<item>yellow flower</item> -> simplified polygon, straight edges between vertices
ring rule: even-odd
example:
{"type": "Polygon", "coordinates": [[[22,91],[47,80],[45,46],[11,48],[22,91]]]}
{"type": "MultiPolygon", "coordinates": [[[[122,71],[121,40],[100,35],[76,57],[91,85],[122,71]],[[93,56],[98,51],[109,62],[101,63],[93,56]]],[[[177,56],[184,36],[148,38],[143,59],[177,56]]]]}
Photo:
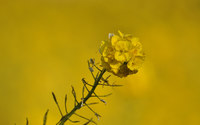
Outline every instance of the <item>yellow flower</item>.
{"type": "Polygon", "coordinates": [[[125,77],[131,74],[133,74],[137,73],[144,60],[144,54],[142,50],[142,46],[138,39],[129,34],[123,34],[122,32],[118,31],[119,33],[119,35],[109,34],[109,40],[107,41],[102,41],[102,43],[100,47],[101,59],[102,65],[107,71],[112,73],[117,76],[121,77],[125,77]]]}

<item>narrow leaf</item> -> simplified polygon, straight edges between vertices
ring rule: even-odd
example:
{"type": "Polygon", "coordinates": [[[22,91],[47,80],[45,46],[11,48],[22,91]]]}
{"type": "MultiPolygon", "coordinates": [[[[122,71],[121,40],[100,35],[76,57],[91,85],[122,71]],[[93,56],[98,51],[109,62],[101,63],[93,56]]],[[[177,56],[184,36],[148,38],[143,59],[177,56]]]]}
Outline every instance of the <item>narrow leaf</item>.
{"type": "Polygon", "coordinates": [[[53,91],[52,94],[54,100],[57,105],[58,103],[56,97],[53,91]]]}
{"type": "Polygon", "coordinates": [[[47,117],[49,110],[47,110],[44,116],[43,123],[43,125],[46,125],[47,119],[47,117]]]}
{"type": "Polygon", "coordinates": [[[65,109],[66,113],[68,113],[67,110],[67,93],[65,96],[65,109]]]}

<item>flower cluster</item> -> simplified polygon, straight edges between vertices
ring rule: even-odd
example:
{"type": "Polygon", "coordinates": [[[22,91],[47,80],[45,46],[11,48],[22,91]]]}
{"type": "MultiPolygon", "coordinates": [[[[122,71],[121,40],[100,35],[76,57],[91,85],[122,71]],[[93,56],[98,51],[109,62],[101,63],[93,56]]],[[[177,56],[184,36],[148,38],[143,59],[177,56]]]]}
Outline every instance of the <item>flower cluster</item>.
{"type": "Polygon", "coordinates": [[[102,41],[102,43],[100,47],[101,59],[102,65],[107,71],[112,73],[117,76],[121,77],[125,77],[131,74],[134,74],[138,72],[138,68],[140,67],[144,60],[144,53],[142,50],[142,46],[138,39],[129,34],[124,34],[119,31],[119,35],[111,34],[109,34],[109,40],[107,41],[102,41]]]}

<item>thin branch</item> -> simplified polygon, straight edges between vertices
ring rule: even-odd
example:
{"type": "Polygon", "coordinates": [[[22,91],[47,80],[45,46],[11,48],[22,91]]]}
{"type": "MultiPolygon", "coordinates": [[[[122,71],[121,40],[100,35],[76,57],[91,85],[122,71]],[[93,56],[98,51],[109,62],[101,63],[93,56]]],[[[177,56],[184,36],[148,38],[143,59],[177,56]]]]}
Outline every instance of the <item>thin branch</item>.
{"type": "Polygon", "coordinates": [[[98,124],[96,122],[83,116],[76,113],[74,113],[75,115],[86,120],[91,120],[91,122],[95,123],[93,124],[98,124]]]}
{"type": "MultiPolygon", "coordinates": [[[[93,102],[91,103],[86,104],[88,105],[92,105],[99,104],[99,102],[93,102]]],[[[85,106],[84,104],[83,106],[85,106]]]]}
{"type": "Polygon", "coordinates": [[[52,95],[55,102],[58,108],[61,115],[62,117],[63,115],[59,105],[55,95],[53,91],[52,94],[52,95]]]}
{"type": "MultiPolygon", "coordinates": [[[[86,84],[89,86],[93,87],[94,86],[86,82],[84,78],[82,78],[82,81],[85,87],[85,83],[86,84]]],[[[88,89],[88,91],[89,91],[89,90],[88,89]]]]}
{"type": "Polygon", "coordinates": [[[88,125],[91,121],[92,123],[92,118],[90,119],[85,123],[84,124],[84,125],[88,125]]]}
{"type": "MultiPolygon", "coordinates": [[[[97,97],[99,100],[105,104],[106,104],[105,100],[99,98],[99,97],[94,91],[93,94],[96,95],[92,97],[97,97]]],[[[82,80],[84,85],[88,92],[89,92],[89,90],[86,85],[87,84],[88,84],[84,79],[84,77],[82,80]]],[[[89,83],[89,85],[90,85],[90,84],[89,83]]],[[[83,102],[82,103],[83,105],[83,102]]]]}
{"type": "Polygon", "coordinates": [[[82,93],[82,98],[84,98],[84,94],[85,86],[83,86],[82,93]]]}
{"type": "MultiPolygon", "coordinates": [[[[84,99],[83,103],[87,103],[86,102],[92,95],[100,81],[103,75],[106,71],[106,69],[104,69],[99,73],[101,74],[98,73],[96,78],[94,82],[94,84],[92,88],[89,92],[84,99]]],[[[82,102],[80,102],[70,111],[72,112],[70,112],[61,118],[59,122],[57,124],[61,125],[65,125],[64,124],[76,111],[77,110],[81,108],[81,106],[82,102]]],[[[97,118],[101,117],[97,114],[94,114],[98,117],[97,118]]]]}
{"type": "Polygon", "coordinates": [[[97,72],[95,79],[96,80],[98,78],[99,74],[99,72],[97,72]]]}
{"type": "Polygon", "coordinates": [[[64,103],[66,113],[68,113],[67,110],[67,93],[65,96],[65,105],[64,103]]]}
{"type": "Polygon", "coordinates": [[[74,108],[76,106],[76,102],[78,104],[77,98],[76,97],[76,93],[73,86],[71,86],[72,88],[72,93],[75,100],[74,103],[74,108]]]}
{"type": "Polygon", "coordinates": [[[91,73],[91,74],[95,81],[95,75],[94,77],[93,71],[94,71],[90,65],[89,60],[88,63],[88,67],[91,73]]]}
{"type": "Polygon", "coordinates": [[[85,103],[85,104],[94,114],[98,119],[99,121],[99,117],[100,117],[102,116],[97,113],[89,106],[85,103]]]}
{"type": "Polygon", "coordinates": [[[95,96],[92,97],[97,97],[99,100],[105,104],[106,104],[106,101],[102,99],[94,92],[93,92],[95,96]]]}
{"type": "Polygon", "coordinates": [[[74,121],[70,119],[68,120],[73,123],[77,123],[81,121],[74,121]]]}
{"type": "MultiPolygon", "coordinates": [[[[107,97],[113,94],[111,93],[110,93],[106,95],[98,95],[98,97],[107,97]]],[[[95,96],[91,95],[93,96],[90,97],[97,97],[95,96]]]]}
{"type": "Polygon", "coordinates": [[[114,84],[110,85],[102,84],[97,84],[100,85],[105,86],[116,87],[120,87],[124,85],[120,85],[114,84]]]}
{"type": "Polygon", "coordinates": [[[83,86],[82,93],[82,99],[81,97],[82,102],[81,107],[83,106],[84,98],[84,92],[85,86],[83,86]]]}
{"type": "MultiPolygon", "coordinates": [[[[106,86],[115,87],[119,87],[124,85],[111,84],[113,85],[108,84],[110,85],[104,84],[99,83],[98,85],[106,86]]],[[[84,80],[84,83],[88,85],[89,86],[93,87],[94,86],[88,83],[84,80]]]]}
{"type": "Polygon", "coordinates": [[[44,116],[43,121],[43,125],[46,125],[47,119],[47,117],[49,110],[47,110],[44,116]]]}
{"type": "Polygon", "coordinates": [[[108,79],[109,79],[111,75],[108,76],[104,79],[102,76],[103,86],[105,82],[106,83],[107,83],[108,86],[109,84],[108,79]]]}
{"type": "Polygon", "coordinates": [[[94,67],[101,72],[103,70],[99,69],[94,63],[94,67]]]}

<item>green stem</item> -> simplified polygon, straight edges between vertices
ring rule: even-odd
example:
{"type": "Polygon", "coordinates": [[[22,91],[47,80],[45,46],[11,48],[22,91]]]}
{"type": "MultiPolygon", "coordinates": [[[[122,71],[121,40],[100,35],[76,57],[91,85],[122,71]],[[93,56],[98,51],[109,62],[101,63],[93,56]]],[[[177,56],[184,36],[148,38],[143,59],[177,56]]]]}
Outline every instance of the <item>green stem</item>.
{"type": "MultiPolygon", "coordinates": [[[[106,71],[106,69],[103,69],[100,74],[97,78],[96,80],[95,78],[94,84],[92,88],[85,98],[84,97],[83,103],[87,103],[85,102],[91,97],[95,90],[103,75],[106,71]]],[[[77,110],[81,108],[82,101],[78,103],[71,111],[72,112],[70,112],[61,118],[61,120],[56,124],[60,125],[64,125],[64,124],[76,111],[77,110]]]]}

